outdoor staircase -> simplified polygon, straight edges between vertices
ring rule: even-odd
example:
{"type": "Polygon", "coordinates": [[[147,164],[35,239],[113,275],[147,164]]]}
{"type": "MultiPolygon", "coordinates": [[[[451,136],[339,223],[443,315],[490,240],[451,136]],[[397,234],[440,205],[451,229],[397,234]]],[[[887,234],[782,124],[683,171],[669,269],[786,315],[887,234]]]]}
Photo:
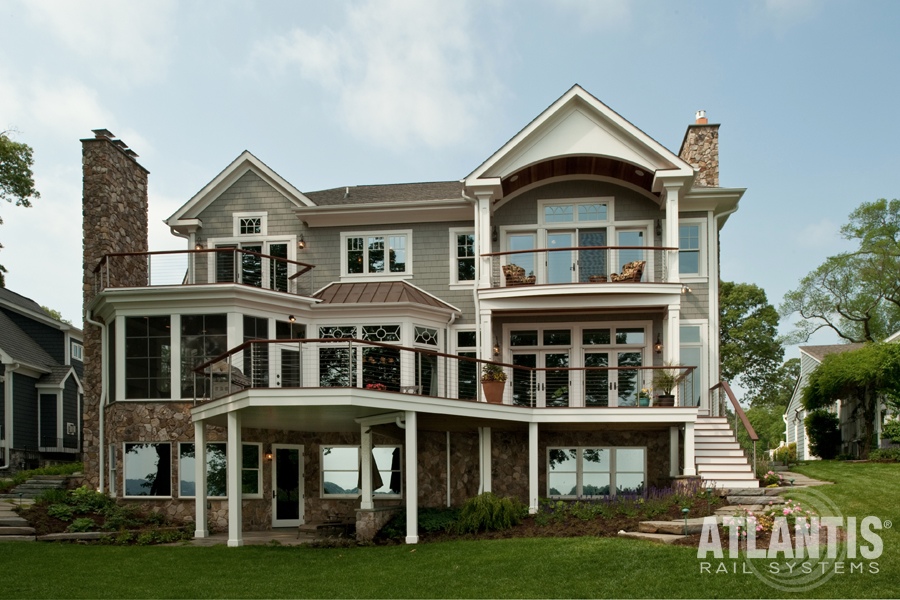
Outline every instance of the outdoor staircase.
{"type": "Polygon", "coordinates": [[[709,417],[699,416],[695,424],[695,462],[698,474],[701,478],[703,485],[719,488],[735,488],[746,489],[759,487],[759,483],[744,452],[740,447],[727,417],[709,417]]]}
{"type": "Polygon", "coordinates": [[[22,498],[33,499],[39,496],[46,491],[52,489],[58,489],[63,490],[67,489],[68,476],[64,475],[57,476],[49,475],[37,476],[17,486],[5,494],[0,494],[0,498],[18,499],[22,498]]]}

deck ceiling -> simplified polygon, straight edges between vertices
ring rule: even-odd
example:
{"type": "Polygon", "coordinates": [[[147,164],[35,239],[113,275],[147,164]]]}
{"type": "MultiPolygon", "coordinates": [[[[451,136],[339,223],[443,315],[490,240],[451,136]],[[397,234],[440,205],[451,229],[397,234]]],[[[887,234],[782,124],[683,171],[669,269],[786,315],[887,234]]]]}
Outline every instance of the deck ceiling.
{"type": "Polygon", "coordinates": [[[652,192],[654,172],[624,161],[604,156],[567,156],[549,159],[527,166],[503,178],[502,183],[503,196],[506,197],[525,187],[544,180],[563,176],[582,175],[599,176],[620,180],[640,188],[657,197],[660,194],[652,192]]]}

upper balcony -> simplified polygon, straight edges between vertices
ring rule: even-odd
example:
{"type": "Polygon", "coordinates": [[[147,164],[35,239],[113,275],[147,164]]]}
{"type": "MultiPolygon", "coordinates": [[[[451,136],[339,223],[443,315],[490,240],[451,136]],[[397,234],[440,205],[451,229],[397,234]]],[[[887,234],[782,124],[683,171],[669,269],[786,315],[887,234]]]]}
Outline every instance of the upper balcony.
{"type": "Polygon", "coordinates": [[[291,260],[283,256],[272,255],[239,248],[217,248],[179,251],[166,251],[135,253],[113,253],[105,255],[94,270],[94,282],[95,292],[115,288],[217,284],[240,284],[284,293],[309,296],[317,289],[313,274],[314,265],[291,260]]]}

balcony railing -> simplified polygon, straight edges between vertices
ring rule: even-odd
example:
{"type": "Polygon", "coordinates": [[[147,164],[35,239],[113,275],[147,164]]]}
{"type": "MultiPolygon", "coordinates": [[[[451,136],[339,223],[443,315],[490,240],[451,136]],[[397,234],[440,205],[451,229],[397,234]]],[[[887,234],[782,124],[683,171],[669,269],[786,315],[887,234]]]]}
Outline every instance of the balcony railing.
{"type": "Polygon", "coordinates": [[[41,436],[40,441],[40,445],[38,449],[41,452],[70,453],[76,453],[80,452],[79,445],[79,440],[76,438],[61,438],[41,436]]]}
{"type": "Polygon", "coordinates": [[[168,286],[199,284],[234,283],[293,294],[310,295],[317,289],[312,275],[313,265],[274,256],[237,248],[215,248],[194,250],[133,253],[113,253],[105,255],[95,269],[95,292],[110,288],[168,286]]]}
{"type": "MultiPolygon", "coordinates": [[[[475,401],[479,398],[481,369],[488,361],[430,350],[355,339],[320,338],[316,339],[264,340],[246,342],[224,354],[194,368],[194,398],[199,401],[215,399],[247,389],[304,388],[355,388],[388,393],[401,393],[464,401],[475,401]]],[[[694,398],[693,367],[620,366],[616,367],[564,367],[540,368],[500,363],[492,363],[501,365],[508,376],[503,403],[537,408],[554,407],[647,407],[665,405],[650,389],[654,370],[674,368],[677,372],[674,405],[695,406],[694,398]]]]}
{"type": "Polygon", "coordinates": [[[670,247],[626,246],[578,246],[570,247],[503,251],[483,255],[491,258],[491,279],[493,288],[525,285],[568,284],[582,283],[587,284],[654,282],[668,281],[669,255],[679,249],[670,247]]]}

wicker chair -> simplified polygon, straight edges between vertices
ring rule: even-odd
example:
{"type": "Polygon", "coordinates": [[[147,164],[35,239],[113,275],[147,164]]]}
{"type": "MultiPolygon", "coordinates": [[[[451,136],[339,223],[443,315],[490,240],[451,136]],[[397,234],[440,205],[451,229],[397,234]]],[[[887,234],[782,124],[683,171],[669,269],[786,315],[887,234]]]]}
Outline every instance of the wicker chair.
{"type": "Polygon", "coordinates": [[[640,282],[641,280],[646,261],[640,260],[642,261],[633,261],[623,265],[621,274],[611,273],[609,279],[612,282],[640,282]]]}
{"type": "Polygon", "coordinates": [[[526,276],[524,268],[514,264],[510,264],[502,267],[503,272],[506,280],[506,286],[529,285],[535,284],[536,278],[534,275],[526,276]]]}

